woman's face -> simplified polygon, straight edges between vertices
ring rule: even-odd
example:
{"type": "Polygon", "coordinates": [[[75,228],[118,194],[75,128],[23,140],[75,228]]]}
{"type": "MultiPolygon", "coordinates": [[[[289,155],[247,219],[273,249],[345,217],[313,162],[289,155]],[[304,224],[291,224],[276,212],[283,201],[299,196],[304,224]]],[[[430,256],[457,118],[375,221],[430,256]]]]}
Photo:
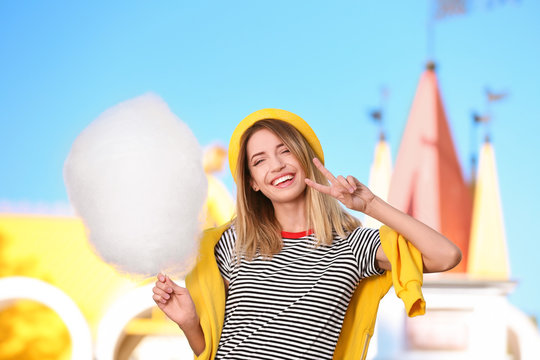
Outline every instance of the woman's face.
{"type": "Polygon", "coordinates": [[[276,205],[278,203],[284,203],[296,201],[304,198],[306,186],[305,181],[305,173],[301,165],[297,159],[283,143],[281,139],[268,129],[260,129],[251,136],[246,145],[247,163],[251,176],[251,180],[250,184],[255,191],[260,191],[276,205]]]}

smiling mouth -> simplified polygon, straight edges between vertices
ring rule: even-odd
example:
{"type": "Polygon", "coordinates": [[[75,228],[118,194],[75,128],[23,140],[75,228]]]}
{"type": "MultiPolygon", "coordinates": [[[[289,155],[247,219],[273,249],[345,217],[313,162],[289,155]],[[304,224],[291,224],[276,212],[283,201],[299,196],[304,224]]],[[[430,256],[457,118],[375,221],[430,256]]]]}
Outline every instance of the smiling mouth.
{"type": "Polygon", "coordinates": [[[294,180],[294,176],[290,174],[288,174],[283,176],[282,176],[273,181],[272,184],[274,186],[283,187],[287,185],[291,182],[293,178],[294,180]]]}

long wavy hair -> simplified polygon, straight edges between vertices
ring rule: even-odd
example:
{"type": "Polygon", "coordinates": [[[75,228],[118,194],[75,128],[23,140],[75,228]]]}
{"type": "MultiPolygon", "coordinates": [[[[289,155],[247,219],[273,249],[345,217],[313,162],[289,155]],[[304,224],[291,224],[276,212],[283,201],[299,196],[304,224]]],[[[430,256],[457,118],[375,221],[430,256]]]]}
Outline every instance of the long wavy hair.
{"type": "MultiPolygon", "coordinates": [[[[251,185],[251,175],[248,167],[247,156],[247,143],[253,134],[262,129],[267,129],[274,133],[297,159],[301,165],[307,177],[317,183],[327,185],[329,180],[315,167],[312,161],[316,154],[301,133],[292,125],[284,121],[272,119],[265,119],[258,121],[245,131],[241,138],[236,170],[237,190],[237,214],[234,224],[237,236],[236,245],[236,253],[250,260],[259,255],[265,258],[270,258],[281,251],[282,247],[281,227],[275,216],[272,202],[260,191],[254,191],[251,185]]],[[[361,224],[359,220],[346,212],[336,199],[306,186],[305,194],[306,198],[306,210],[308,228],[313,230],[317,240],[317,245],[329,245],[333,242],[334,230],[339,236],[344,237],[361,224]]]]}

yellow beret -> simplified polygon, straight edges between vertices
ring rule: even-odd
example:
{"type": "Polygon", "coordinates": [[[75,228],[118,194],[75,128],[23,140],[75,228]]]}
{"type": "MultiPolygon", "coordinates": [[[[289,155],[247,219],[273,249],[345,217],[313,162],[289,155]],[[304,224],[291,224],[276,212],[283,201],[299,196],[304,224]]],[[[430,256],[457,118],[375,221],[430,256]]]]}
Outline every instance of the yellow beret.
{"type": "Polygon", "coordinates": [[[322,147],[315,133],[305,120],[293,113],[285,110],[268,108],[253,112],[246,117],[238,124],[233,133],[230,140],[228,152],[230,170],[236,182],[236,171],[237,161],[240,145],[240,140],[244,132],[256,122],[265,119],[273,119],[285,121],[293,126],[302,134],[323,164],[324,164],[324,156],[322,147]]]}

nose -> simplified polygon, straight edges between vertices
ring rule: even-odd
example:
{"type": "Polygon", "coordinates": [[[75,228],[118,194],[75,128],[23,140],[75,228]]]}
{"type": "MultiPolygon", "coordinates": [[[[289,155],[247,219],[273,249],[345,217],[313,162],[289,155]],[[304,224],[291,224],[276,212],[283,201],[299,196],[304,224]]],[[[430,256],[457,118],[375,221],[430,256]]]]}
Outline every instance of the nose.
{"type": "Polygon", "coordinates": [[[271,160],[271,167],[272,171],[277,172],[281,170],[285,167],[285,164],[283,160],[278,156],[274,156],[271,160]]]}

